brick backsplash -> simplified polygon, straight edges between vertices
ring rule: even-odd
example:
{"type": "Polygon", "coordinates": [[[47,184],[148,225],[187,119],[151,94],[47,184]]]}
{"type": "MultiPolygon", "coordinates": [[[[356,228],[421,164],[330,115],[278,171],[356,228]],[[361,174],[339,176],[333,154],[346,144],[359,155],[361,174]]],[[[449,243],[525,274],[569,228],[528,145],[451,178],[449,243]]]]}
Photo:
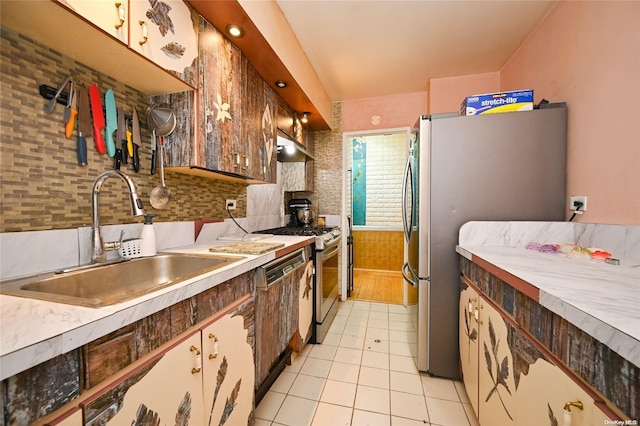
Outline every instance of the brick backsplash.
{"type": "MultiPolygon", "coordinates": [[[[150,176],[150,134],[145,121],[145,113],[150,101],[148,96],[61,54],[3,27],[1,38],[0,111],[0,232],[7,232],[72,228],[91,224],[91,191],[94,180],[100,173],[113,167],[113,159],[96,152],[92,139],[88,139],[88,166],[77,165],[75,132],[71,139],[65,139],[62,120],[63,106],[59,103],[52,115],[45,112],[48,101],[39,95],[38,89],[41,84],[57,87],[71,71],[75,72],[76,81],[88,85],[96,81],[102,93],[108,88],[113,88],[118,105],[124,105],[126,115],[131,113],[134,104],[141,120],[142,142],[140,153],[141,168],[137,175],[132,169],[131,164],[122,166],[122,170],[133,178],[147,213],[158,214],[156,221],[185,221],[206,218],[227,218],[224,203],[226,198],[238,199],[238,209],[233,213],[240,218],[246,215],[246,184],[220,180],[214,180],[166,172],[166,183],[172,194],[172,201],[166,210],[154,210],[149,203],[150,192],[160,181],[159,173],[150,176]]],[[[102,224],[134,223],[143,221],[130,215],[130,207],[124,184],[118,180],[111,179],[106,182],[100,195],[101,219],[102,224]]]]}

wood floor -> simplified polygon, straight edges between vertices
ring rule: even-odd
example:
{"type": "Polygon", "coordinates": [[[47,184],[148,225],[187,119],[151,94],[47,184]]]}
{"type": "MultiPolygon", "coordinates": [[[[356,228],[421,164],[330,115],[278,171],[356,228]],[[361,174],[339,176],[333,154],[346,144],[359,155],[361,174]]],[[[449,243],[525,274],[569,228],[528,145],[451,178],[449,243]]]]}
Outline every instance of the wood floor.
{"type": "MultiPolygon", "coordinates": [[[[400,271],[371,270],[372,269],[354,269],[354,288],[349,299],[356,300],[363,300],[399,304],[403,304],[403,278],[400,271]]],[[[409,304],[415,304],[417,299],[415,290],[409,286],[409,304]]]]}

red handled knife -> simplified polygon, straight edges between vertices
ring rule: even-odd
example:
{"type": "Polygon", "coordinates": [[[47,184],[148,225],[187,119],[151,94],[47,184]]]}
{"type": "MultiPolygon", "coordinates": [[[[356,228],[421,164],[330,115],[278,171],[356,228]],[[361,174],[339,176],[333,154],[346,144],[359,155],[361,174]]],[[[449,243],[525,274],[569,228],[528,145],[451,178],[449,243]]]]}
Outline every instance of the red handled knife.
{"type": "Polygon", "coordinates": [[[77,135],[77,147],[78,165],[85,165],[88,163],[87,156],[87,148],[86,137],[90,136],[92,128],[89,95],[88,90],[83,83],[77,93],[78,97],[77,135]]]}
{"type": "Polygon", "coordinates": [[[97,151],[101,154],[106,154],[106,147],[103,133],[103,129],[105,126],[105,120],[99,87],[94,83],[89,87],[89,92],[93,122],[93,136],[97,151]]]}

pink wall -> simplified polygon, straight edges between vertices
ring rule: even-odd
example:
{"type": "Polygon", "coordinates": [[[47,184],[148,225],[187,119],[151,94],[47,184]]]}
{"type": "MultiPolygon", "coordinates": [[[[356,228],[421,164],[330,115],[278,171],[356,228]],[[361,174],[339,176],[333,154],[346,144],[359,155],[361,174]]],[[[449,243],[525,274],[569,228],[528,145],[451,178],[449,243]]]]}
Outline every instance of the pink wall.
{"type": "Polygon", "coordinates": [[[640,1],[610,1],[588,2],[560,1],[503,68],[500,72],[430,80],[429,92],[347,101],[343,103],[344,131],[352,131],[411,126],[419,114],[457,111],[463,98],[471,94],[529,88],[535,89],[535,103],[543,99],[568,102],[568,195],[587,195],[589,211],[575,220],[584,222],[635,225],[640,225],[640,107],[640,1]],[[383,119],[377,127],[370,123],[371,115],[378,115],[383,119]]]}
{"type": "Polygon", "coordinates": [[[535,89],[535,100],[566,101],[568,106],[568,195],[586,195],[588,199],[588,211],[576,220],[585,222],[634,225],[640,224],[640,1],[622,2],[612,1],[586,2],[560,1],[502,69],[500,90],[531,88],[535,89]]]}
{"type": "Polygon", "coordinates": [[[360,99],[344,101],[342,106],[343,132],[371,130],[413,126],[419,115],[427,113],[427,92],[417,92],[413,93],[373,98],[360,99]],[[378,125],[373,125],[370,118],[375,115],[379,116],[382,119],[378,125]]]}
{"type": "Polygon", "coordinates": [[[489,73],[434,79],[430,80],[429,85],[429,114],[443,113],[448,112],[458,112],[462,101],[468,96],[476,94],[490,93],[500,91],[500,72],[489,73]]]}

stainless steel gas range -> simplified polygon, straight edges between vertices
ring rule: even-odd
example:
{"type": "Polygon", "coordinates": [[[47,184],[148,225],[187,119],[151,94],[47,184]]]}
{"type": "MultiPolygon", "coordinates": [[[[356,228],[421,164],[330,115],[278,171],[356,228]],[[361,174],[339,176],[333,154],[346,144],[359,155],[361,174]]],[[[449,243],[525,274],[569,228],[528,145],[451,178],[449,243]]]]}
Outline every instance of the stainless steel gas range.
{"type": "Polygon", "coordinates": [[[311,343],[322,343],[336,315],[338,305],[339,273],[339,261],[341,249],[341,233],[340,228],[304,226],[288,226],[270,229],[255,232],[260,233],[278,235],[311,236],[315,236],[313,254],[315,272],[314,289],[314,330],[311,343]]]}

